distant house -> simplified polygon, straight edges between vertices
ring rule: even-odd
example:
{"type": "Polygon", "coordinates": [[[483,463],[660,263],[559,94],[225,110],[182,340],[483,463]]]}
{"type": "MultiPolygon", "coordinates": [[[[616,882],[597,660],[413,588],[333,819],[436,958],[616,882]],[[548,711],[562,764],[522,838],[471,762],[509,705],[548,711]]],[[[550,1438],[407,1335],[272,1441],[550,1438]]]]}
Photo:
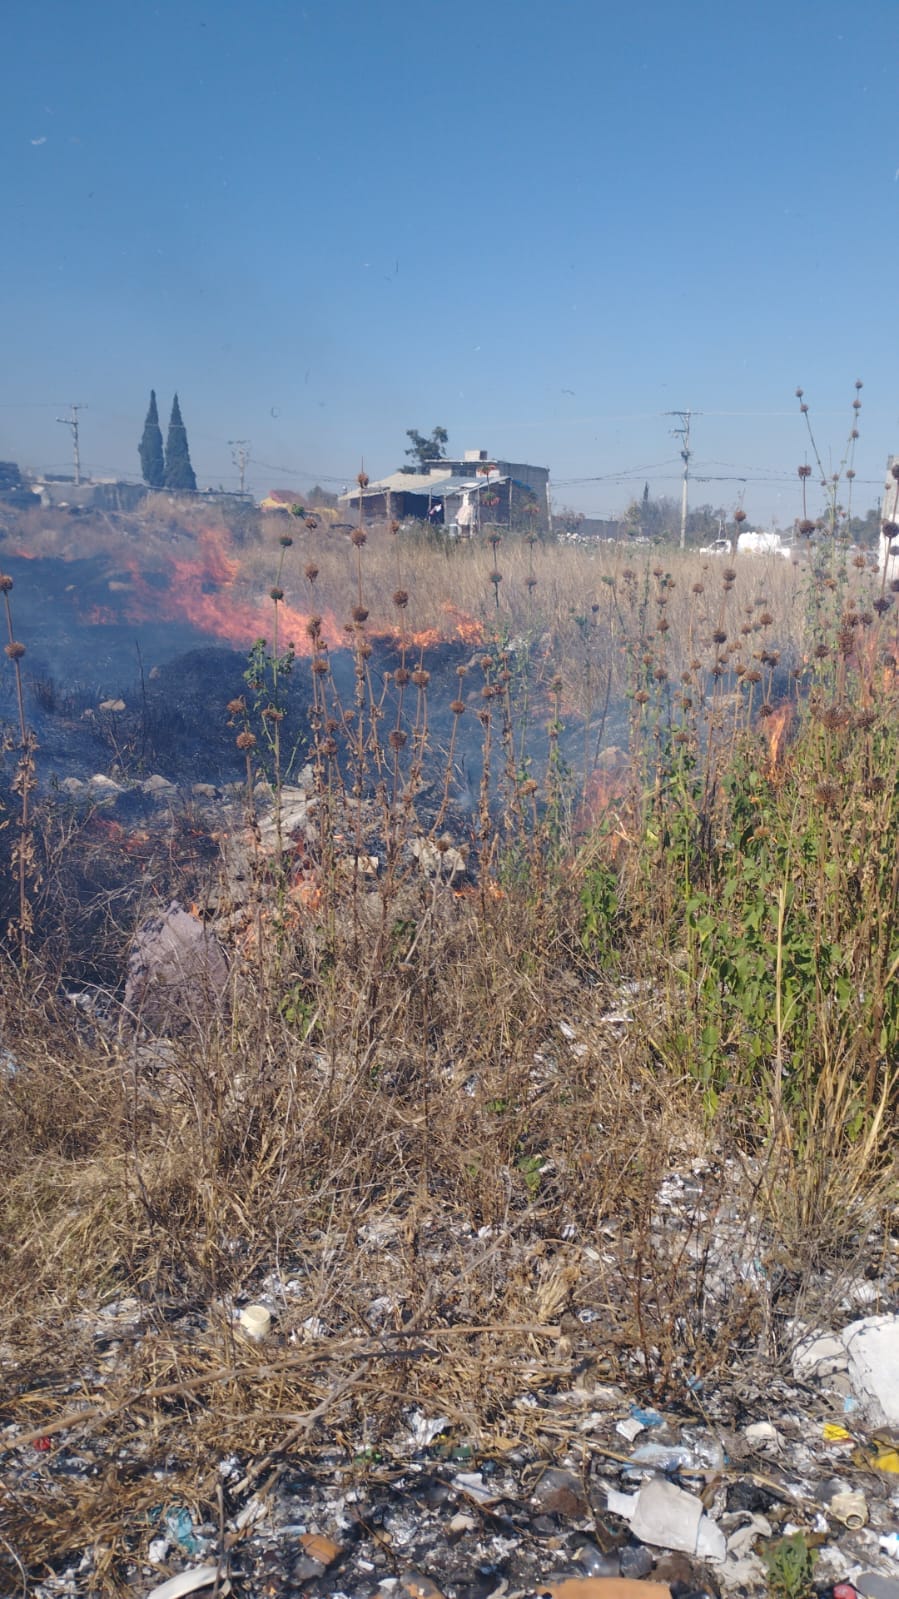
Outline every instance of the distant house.
{"type": "Polygon", "coordinates": [[[549,530],[549,469],[492,457],[484,450],[469,450],[460,458],[449,458],[428,464],[426,472],[399,471],[369,484],[365,490],[347,490],[340,497],[340,502],[349,514],[362,508],[365,515],[376,519],[417,520],[445,526],[462,536],[473,536],[488,525],[545,533],[549,530]]]}
{"type": "Polygon", "coordinates": [[[274,511],[290,513],[294,506],[302,504],[302,496],[294,491],[276,488],[269,491],[268,495],[260,501],[260,509],[264,511],[274,511]]]}
{"type": "Polygon", "coordinates": [[[899,554],[894,553],[899,545],[899,538],[892,531],[892,527],[899,522],[899,474],[899,457],[891,454],[888,458],[882,504],[882,521],[879,550],[879,568],[891,581],[899,577],[899,554]]]}

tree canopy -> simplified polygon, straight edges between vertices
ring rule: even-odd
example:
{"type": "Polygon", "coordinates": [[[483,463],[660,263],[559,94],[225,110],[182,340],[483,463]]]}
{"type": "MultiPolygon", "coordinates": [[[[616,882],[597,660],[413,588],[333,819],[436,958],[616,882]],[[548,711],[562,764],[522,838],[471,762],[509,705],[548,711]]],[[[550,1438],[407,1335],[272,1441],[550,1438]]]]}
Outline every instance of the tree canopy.
{"type": "Polygon", "coordinates": [[[430,436],[425,436],[415,429],[406,430],[406,435],[411,441],[410,447],[404,453],[412,459],[412,463],[399,469],[406,473],[425,472],[430,463],[446,459],[446,447],[449,435],[443,426],[435,426],[430,436]]]}
{"type": "Polygon", "coordinates": [[[165,483],[165,470],[162,435],[159,420],[155,390],[151,390],[149,406],[139,447],[139,455],[142,475],[145,483],[152,488],[162,488],[165,483]]]}
{"type": "Polygon", "coordinates": [[[196,478],[190,459],[186,429],[183,422],[177,392],[173,402],[166,443],[164,484],[167,489],[183,492],[196,490],[196,478]]]}

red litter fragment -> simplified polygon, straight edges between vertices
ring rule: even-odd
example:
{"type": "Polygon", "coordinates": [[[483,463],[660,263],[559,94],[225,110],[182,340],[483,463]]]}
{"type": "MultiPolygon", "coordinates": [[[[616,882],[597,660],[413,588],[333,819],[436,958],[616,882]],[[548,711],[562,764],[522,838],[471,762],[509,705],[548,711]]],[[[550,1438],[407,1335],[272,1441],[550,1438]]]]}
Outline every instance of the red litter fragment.
{"type": "MultiPolygon", "coordinates": [[[[42,1452],[46,1452],[52,1449],[52,1441],[50,1437],[46,1436],[42,1436],[33,1441],[33,1446],[35,1450],[42,1452]]],[[[849,1599],[847,1594],[846,1599],[849,1599]]]]}
{"type": "Polygon", "coordinates": [[[857,1590],[849,1583],[839,1583],[834,1585],[833,1592],[833,1599],[858,1599],[857,1590]]]}

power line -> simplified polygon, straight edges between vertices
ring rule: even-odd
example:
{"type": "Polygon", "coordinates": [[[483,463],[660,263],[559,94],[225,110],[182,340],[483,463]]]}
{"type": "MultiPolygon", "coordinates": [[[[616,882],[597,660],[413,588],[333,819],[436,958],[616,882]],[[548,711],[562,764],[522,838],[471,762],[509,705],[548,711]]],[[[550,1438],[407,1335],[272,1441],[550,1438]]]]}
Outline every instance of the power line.
{"type": "Polygon", "coordinates": [[[673,435],[682,440],[681,457],[683,464],[680,545],[681,550],[686,549],[686,535],[688,496],[689,465],[691,457],[690,440],[691,419],[694,414],[690,409],[683,411],[673,410],[664,414],[680,418],[681,426],[672,430],[673,435]]]}
{"type": "Polygon", "coordinates": [[[79,430],[78,411],[88,408],[82,404],[71,403],[69,407],[70,417],[58,417],[57,422],[70,428],[72,433],[74,461],[74,478],[75,486],[80,486],[81,480],[81,469],[79,443],[79,430]]]}

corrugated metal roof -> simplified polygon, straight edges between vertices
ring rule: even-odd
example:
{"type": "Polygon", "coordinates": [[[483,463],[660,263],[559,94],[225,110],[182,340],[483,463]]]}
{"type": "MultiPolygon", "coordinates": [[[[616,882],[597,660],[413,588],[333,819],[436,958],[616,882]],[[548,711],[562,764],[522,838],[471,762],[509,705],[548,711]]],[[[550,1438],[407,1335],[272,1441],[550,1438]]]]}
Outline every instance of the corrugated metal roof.
{"type": "MultiPolygon", "coordinates": [[[[367,495],[388,491],[398,493],[404,492],[426,496],[439,497],[468,490],[485,491],[490,486],[506,482],[508,478],[497,476],[483,477],[429,474],[411,474],[398,472],[368,485],[367,495]]],[[[339,497],[349,501],[358,500],[359,493],[357,489],[339,497]]]]}

